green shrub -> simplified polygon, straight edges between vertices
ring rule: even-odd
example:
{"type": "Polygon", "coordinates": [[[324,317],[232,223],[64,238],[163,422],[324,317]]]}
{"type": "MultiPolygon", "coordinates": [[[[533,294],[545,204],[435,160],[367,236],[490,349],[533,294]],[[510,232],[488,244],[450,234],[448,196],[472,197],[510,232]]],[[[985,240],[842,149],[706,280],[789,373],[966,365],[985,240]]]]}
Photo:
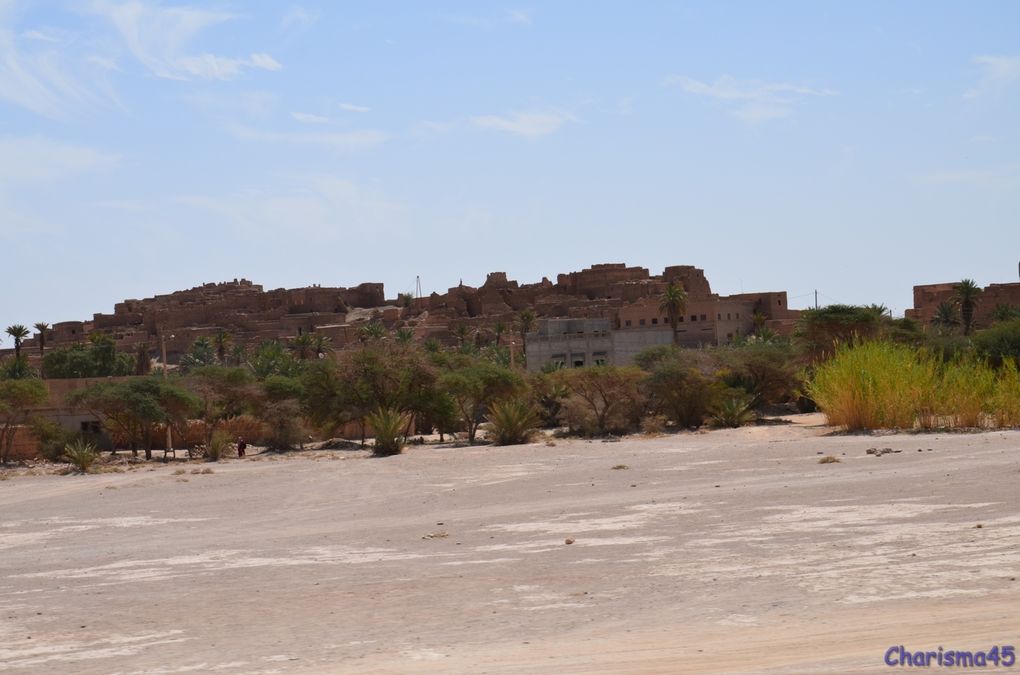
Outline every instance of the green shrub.
{"type": "Polygon", "coordinates": [[[74,467],[77,472],[82,473],[88,473],[91,467],[98,458],[98,453],[95,445],[83,439],[79,438],[69,443],[65,446],[63,455],[64,459],[74,467]]]}
{"type": "Polygon", "coordinates": [[[978,354],[990,360],[994,366],[998,366],[1010,359],[1020,359],[1020,318],[1008,321],[997,323],[987,329],[978,332],[973,338],[974,344],[978,354]]]}
{"type": "Polygon", "coordinates": [[[656,414],[654,415],[647,415],[641,419],[640,426],[641,433],[648,435],[655,435],[662,434],[666,428],[667,420],[665,416],[656,414]]]}
{"type": "Polygon", "coordinates": [[[515,398],[496,402],[490,405],[487,418],[489,424],[488,432],[497,445],[511,445],[527,443],[539,422],[539,417],[531,404],[523,400],[515,398]]]}
{"type": "Polygon", "coordinates": [[[986,362],[969,359],[962,359],[943,365],[940,381],[935,392],[937,414],[942,426],[972,428],[984,426],[986,417],[992,410],[992,404],[996,389],[996,373],[986,362]]]}
{"type": "Polygon", "coordinates": [[[995,416],[995,423],[999,426],[1020,426],[1020,371],[1015,360],[1007,359],[1000,370],[993,395],[991,407],[995,416]]]}
{"type": "Polygon", "coordinates": [[[32,433],[38,442],[40,455],[47,460],[53,462],[61,461],[64,455],[65,447],[75,439],[76,434],[63,428],[57,423],[41,417],[31,419],[29,426],[32,433]]]}
{"type": "Polygon", "coordinates": [[[403,433],[407,423],[407,417],[398,410],[390,408],[380,408],[366,418],[374,433],[374,455],[379,456],[387,456],[401,454],[403,447],[403,433]]]}
{"type": "Polygon", "coordinates": [[[212,462],[218,462],[226,451],[230,444],[231,438],[229,434],[223,430],[218,430],[213,433],[209,444],[205,452],[205,460],[212,462]]]}
{"type": "Polygon", "coordinates": [[[935,357],[907,346],[883,341],[870,341],[861,343],[839,345],[832,359],[818,366],[809,388],[810,395],[826,415],[831,424],[854,430],[886,428],[913,428],[919,416],[931,419],[939,413],[935,404],[935,395],[939,382],[939,363],[935,357]]]}
{"type": "Polygon", "coordinates": [[[742,395],[725,397],[716,407],[714,413],[710,419],[711,425],[716,428],[737,428],[751,423],[756,419],[756,415],[752,408],[752,399],[742,395]]]}

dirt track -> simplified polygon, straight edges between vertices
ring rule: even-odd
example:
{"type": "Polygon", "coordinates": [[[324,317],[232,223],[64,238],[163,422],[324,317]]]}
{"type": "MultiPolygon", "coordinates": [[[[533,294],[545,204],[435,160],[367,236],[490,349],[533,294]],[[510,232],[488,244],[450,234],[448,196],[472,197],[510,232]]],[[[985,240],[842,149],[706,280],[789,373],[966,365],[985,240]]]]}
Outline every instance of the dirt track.
{"type": "Polygon", "coordinates": [[[412,448],[403,456],[376,460],[343,451],[275,460],[263,457],[212,465],[213,474],[174,474],[181,464],[112,475],[16,477],[0,484],[0,672],[94,673],[517,672],[885,672],[882,656],[889,646],[903,644],[910,650],[981,649],[1020,641],[1020,433],[824,437],[825,427],[797,424],[604,443],[576,440],[509,448],[412,448]],[[871,446],[902,450],[878,458],[864,453],[871,446]],[[819,453],[835,455],[840,463],[818,464],[819,453]]]}

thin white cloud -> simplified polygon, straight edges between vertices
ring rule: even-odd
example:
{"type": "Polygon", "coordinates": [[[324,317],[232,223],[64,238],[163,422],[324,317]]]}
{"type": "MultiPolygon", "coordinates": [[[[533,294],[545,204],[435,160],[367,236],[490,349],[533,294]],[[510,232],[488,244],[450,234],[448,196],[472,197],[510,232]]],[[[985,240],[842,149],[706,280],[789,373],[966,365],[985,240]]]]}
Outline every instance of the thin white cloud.
{"type": "Polygon", "coordinates": [[[512,112],[506,115],[499,116],[495,115],[477,116],[470,118],[471,123],[476,127],[481,129],[501,131],[528,138],[533,138],[553,133],[560,129],[565,123],[575,121],[575,117],[571,114],[559,111],[533,111],[529,112],[512,112]]]}
{"type": "Polygon", "coordinates": [[[291,112],[291,117],[295,120],[304,124],[328,124],[331,120],[327,117],[308,113],[298,112],[291,112]]]}
{"type": "Polygon", "coordinates": [[[406,209],[400,204],[392,201],[378,191],[338,176],[323,174],[279,177],[271,186],[257,187],[226,195],[192,195],[179,198],[179,203],[212,213],[247,234],[263,233],[271,237],[290,237],[296,228],[301,234],[324,240],[342,239],[354,234],[376,236],[389,230],[402,229],[402,215],[406,209]],[[281,230],[281,222],[291,224],[281,230]]]}
{"type": "Polygon", "coordinates": [[[42,48],[24,50],[11,29],[0,26],[0,99],[27,109],[37,114],[54,119],[60,119],[67,116],[69,109],[93,98],[76,76],[72,74],[60,52],[49,43],[33,41],[42,48]]]}
{"type": "Polygon", "coordinates": [[[281,25],[284,30],[289,30],[306,28],[317,22],[320,16],[318,12],[311,11],[301,6],[295,6],[286,13],[281,20],[281,25]]]}
{"type": "Polygon", "coordinates": [[[371,108],[366,106],[353,104],[354,103],[339,103],[338,106],[340,109],[351,112],[364,113],[370,112],[371,108]]]}
{"type": "Polygon", "coordinates": [[[973,61],[979,68],[981,72],[980,78],[976,86],[964,93],[965,98],[975,98],[984,94],[1000,91],[1020,81],[1020,56],[986,56],[976,56],[973,61]]]}
{"type": "Polygon", "coordinates": [[[130,0],[118,3],[107,0],[95,0],[90,7],[93,12],[107,18],[119,33],[129,51],[147,68],[158,77],[181,80],[194,78],[226,80],[236,77],[245,69],[279,70],[283,67],[270,55],[263,53],[253,53],[245,59],[212,54],[188,54],[188,46],[197,35],[209,28],[236,18],[234,14],[186,6],[165,6],[140,0],[130,0]]]}
{"type": "Polygon", "coordinates": [[[253,68],[274,71],[282,69],[281,65],[270,56],[265,54],[252,54],[248,59],[239,59],[223,57],[207,53],[198,56],[182,57],[178,60],[179,67],[184,71],[193,76],[205,79],[229,80],[238,76],[243,68],[253,68]]]}
{"type": "Polygon", "coordinates": [[[296,133],[263,131],[242,126],[234,126],[229,128],[233,135],[240,140],[256,142],[297,144],[302,145],[313,145],[327,147],[336,150],[350,150],[375,146],[385,142],[388,138],[385,133],[375,130],[365,130],[345,132],[306,132],[296,133]]]}
{"type": "Polygon", "coordinates": [[[530,10],[522,9],[514,9],[507,12],[508,19],[511,23],[524,24],[531,24],[532,20],[532,13],[530,10]]]}
{"type": "Polygon", "coordinates": [[[499,15],[493,16],[469,15],[449,15],[445,17],[448,22],[461,25],[482,28],[492,28],[502,24],[531,25],[533,18],[533,11],[526,9],[511,9],[499,15]]]}
{"type": "Polygon", "coordinates": [[[726,74],[709,83],[686,76],[673,75],[666,78],[664,82],[667,86],[678,86],[687,93],[712,98],[731,104],[730,114],[745,122],[757,123],[789,116],[797,102],[806,97],[831,96],[837,93],[830,89],[820,89],[784,82],[766,82],[758,80],[740,80],[726,74]]]}
{"type": "Polygon", "coordinates": [[[22,32],[20,37],[29,40],[52,43],[58,43],[63,42],[61,38],[55,34],[35,29],[22,32]]]}
{"type": "Polygon", "coordinates": [[[1015,189],[1020,187],[1020,164],[1010,164],[991,168],[959,169],[941,171],[924,175],[919,177],[919,183],[941,186],[950,185],[970,185],[984,187],[997,187],[1015,189]]]}
{"type": "Polygon", "coordinates": [[[5,185],[52,181],[72,174],[112,169],[121,162],[121,156],[86,146],[58,142],[39,137],[26,138],[0,138],[0,183],[5,185]]]}

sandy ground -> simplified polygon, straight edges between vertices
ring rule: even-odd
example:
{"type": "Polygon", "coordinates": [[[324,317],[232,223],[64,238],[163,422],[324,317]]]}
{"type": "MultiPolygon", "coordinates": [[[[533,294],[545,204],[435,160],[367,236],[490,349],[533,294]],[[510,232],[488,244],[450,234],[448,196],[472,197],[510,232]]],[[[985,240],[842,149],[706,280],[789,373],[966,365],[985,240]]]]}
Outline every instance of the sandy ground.
{"type": "Polygon", "coordinates": [[[204,464],[158,465],[127,473],[83,476],[19,476],[0,483],[0,672],[117,673],[509,672],[514,673],[883,672],[886,648],[979,650],[1020,641],[1020,433],[836,436],[809,417],[795,424],[607,442],[576,440],[516,447],[412,448],[400,458],[372,459],[357,451],[324,452],[289,458],[254,457],[212,465],[212,474],[192,474],[204,464]],[[865,454],[872,446],[903,451],[879,457],[865,454]],[[835,455],[840,463],[819,464],[821,454],[835,455]]]}

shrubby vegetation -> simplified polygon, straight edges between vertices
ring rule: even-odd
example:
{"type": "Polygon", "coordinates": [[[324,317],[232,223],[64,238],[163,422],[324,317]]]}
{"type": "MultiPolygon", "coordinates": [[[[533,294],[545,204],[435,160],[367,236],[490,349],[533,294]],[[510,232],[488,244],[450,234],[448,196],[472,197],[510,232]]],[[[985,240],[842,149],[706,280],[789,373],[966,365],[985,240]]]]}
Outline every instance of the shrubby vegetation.
{"type": "MultiPolygon", "coordinates": [[[[790,339],[772,333],[761,314],[755,317],[755,333],[725,346],[688,349],[666,345],[645,350],[631,367],[604,366],[525,373],[523,358],[514,363],[502,336],[514,330],[523,342],[536,317],[527,310],[491,331],[458,330],[456,347],[445,348],[433,339],[417,344],[408,328],[389,334],[382,324],[370,323],[358,331],[356,347],[333,353],[326,338],[311,333],[288,342],[266,341],[252,348],[234,343],[226,333],[197,340],[173,373],[101,381],[74,393],[68,403],[99,415],[114,446],[150,455],[169,424],[177,445],[204,447],[208,459],[222,453],[236,437],[284,452],[313,436],[373,437],[376,455],[398,454],[412,435],[438,433],[441,439],[454,434],[471,443],[481,442],[480,429],[490,441],[503,445],[529,442],[536,428],[557,428],[563,433],[590,435],[673,432],[704,426],[735,427],[753,422],[761,411],[794,410],[818,404],[831,423],[855,430],[881,428],[921,429],[1020,425],[1020,319],[1015,308],[996,307],[994,325],[975,331],[973,323],[979,295],[962,283],[956,297],[939,308],[930,326],[890,318],[884,307],[835,305],[805,312],[790,339]]],[[[33,372],[20,348],[24,327],[11,326],[19,351],[0,365],[0,461],[7,461],[15,426],[29,422],[28,411],[46,399],[46,389],[37,377],[94,377],[149,372],[146,345],[134,357],[116,352],[112,338],[94,333],[86,344],[44,353],[41,373],[33,372]]],[[[37,419],[31,424],[47,458],[58,459],[79,436],[37,419]]],[[[687,299],[675,286],[663,300],[662,311],[677,314],[687,299]]]]}

